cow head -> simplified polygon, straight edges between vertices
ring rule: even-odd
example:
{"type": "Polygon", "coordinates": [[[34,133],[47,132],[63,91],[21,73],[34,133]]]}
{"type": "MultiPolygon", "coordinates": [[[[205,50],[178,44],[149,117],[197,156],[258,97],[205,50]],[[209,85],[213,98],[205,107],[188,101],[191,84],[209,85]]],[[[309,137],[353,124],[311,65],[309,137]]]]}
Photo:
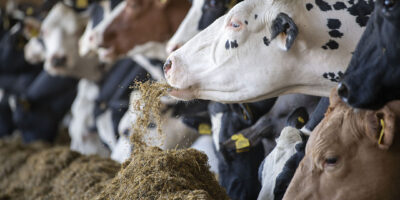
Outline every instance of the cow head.
{"type": "Polygon", "coordinates": [[[204,29],[208,26],[218,18],[223,15],[233,6],[240,1],[236,0],[194,0],[188,14],[187,15],[172,38],[169,41],[167,45],[167,53],[170,53],[177,49],[189,40],[199,32],[204,29]]]}
{"type": "Polygon", "coordinates": [[[391,102],[381,109],[377,111],[357,110],[351,108],[341,101],[334,90],[331,96],[331,104],[324,119],[312,133],[306,147],[306,153],[298,168],[292,181],[283,199],[306,199],[310,200],[317,199],[358,199],[362,200],[395,199],[400,199],[400,192],[397,187],[400,183],[400,147],[399,143],[400,105],[399,101],[391,102]]]}
{"type": "Polygon", "coordinates": [[[190,6],[190,3],[186,0],[127,0],[126,5],[122,12],[116,17],[104,31],[104,33],[96,39],[99,46],[105,49],[105,53],[103,53],[103,60],[112,60],[119,56],[123,55],[133,48],[138,45],[144,44],[150,41],[161,42],[166,41],[175,32],[190,6]]]}
{"type": "Polygon", "coordinates": [[[83,57],[79,57],[78,47],[79,39],[87,23],[87,14],[75,11],[71,8],[59,2],[50,12],[43,22],[41,28],[41,36],[43,39],[43,43],[45,47],[45,59],[44,68],[51,74],[73,76],[81,78],[87,78],[91,80],[96,80],[100,79],[104,72],[99,65],[97,58],[93,56],[83,57]]]}
{"type": "Polygon", "coordinates": [[[240,2],[227,14],[219,19],[179,49],[171,54],[164,67],[165,75],[169,84],[176,88],[170,94],[175,97],[186,100],[197,98],[232,103],[236,102],[255,101],[289,93],[302,93],[320,96],[328,96],[328,91],[337,84],[324,78],[324,73],[344,71],[356,44],[363,30],[356,22],[355,17],[345,12],[333,10],[325,13],[318,8],[307,10],[307,4],[314,1],[258,0],[240,2]],[[327,24],[331,17],[340,18],[338,29],[348,31],[336,42],[331,38],[327,24]],[[336,45],[326,44],[330,39],[332,43],[336,45]],[[340,19],[347,22],[340,23],[340,19]]]}
{"type": "Polygon", "coordinates": [[[365,32],[360,41],[348,68],[338,90],[339,94],[345,102],[354,107],[361,108],[378,109],[384,105],[389,101],[400,98],[400,37],[400,2],[393,0],[376,0],[375,12],[368,24],[365,32]]]}

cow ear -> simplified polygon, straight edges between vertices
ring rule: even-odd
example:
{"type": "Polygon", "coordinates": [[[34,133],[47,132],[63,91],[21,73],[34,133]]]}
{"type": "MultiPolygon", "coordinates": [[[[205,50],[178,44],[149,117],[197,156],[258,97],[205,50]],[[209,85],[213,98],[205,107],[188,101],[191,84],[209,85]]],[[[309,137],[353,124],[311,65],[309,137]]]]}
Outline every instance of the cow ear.
{"type": "Polygon", "coordinates": [[[388,150],[392,144],[394,139],[395,130],[395,126],[396,116],[388,106],[384,106],[381,110],[375,111],[368,111],[366,117],[366,133],[369,139],[373,141],[380,149],[384,150],[388,150]]]}
{"type": "Polygon", "coordinates": [[[284,13],[280,13],[277,17],[273,22],[272,24],[271,31],[272,35],[271,36],[272,40],[276,38],[277,38],[280,45],[283,50],[288,51],[292,46],[298,34],[298,30],[297,26],[291,17],[284,13]]]}

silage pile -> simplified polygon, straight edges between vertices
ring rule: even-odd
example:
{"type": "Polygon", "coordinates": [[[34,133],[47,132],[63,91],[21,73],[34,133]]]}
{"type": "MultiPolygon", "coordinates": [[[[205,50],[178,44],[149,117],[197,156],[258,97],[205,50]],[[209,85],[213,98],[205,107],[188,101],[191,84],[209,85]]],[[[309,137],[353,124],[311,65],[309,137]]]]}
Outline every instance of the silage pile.
{"type": "Polygon", "coordinates": [[[161,84],[153,84],[149,82],[138,86],[142,93],[142,99],[134,104],[140,109],[138,123],[133,126],[135,133],[131,139],[135,147],[131,157],[121,166],[113,161],[95,156],[84,156],[72,151],[67,147],[52,147],[37,144],[23,145],[17,142],[8,142],[0,141],[0,199],[111,199],[181,199],[222,200],[229,199],[224,190],[218,183],[215,177],[210,171],[206,155],[194,149],[163,151],[156,147],[149,147],[143,141],[143,137],[146,133],[151,118],[155,117],[159,128],[160,97],[165,94],[168,88],[161,84]]]}
{"type": "Polygon", "coordinates": [[[36,199],[91,199],[103,189],[104,183],[112,179],[120,169],[120,165],[112,160],[102,158],[95,156],[84,156],[72,151],[67,147],[57,146],[59,147],[50,147],[49,145],[39,144],[23,145],[19,142],[15,141],[0,141],[0,160],[2,163],[0,166],[0,199],[19,199],[23,200],[36,199]]]}

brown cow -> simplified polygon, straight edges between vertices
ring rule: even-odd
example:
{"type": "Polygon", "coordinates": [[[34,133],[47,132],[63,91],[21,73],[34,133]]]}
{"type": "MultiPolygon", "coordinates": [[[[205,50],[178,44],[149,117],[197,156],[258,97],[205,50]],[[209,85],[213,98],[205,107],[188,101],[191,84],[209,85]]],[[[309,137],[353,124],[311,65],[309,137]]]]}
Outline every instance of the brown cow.
{"type": "Polygon", "coordinates": [[[161,42],[167,41],[175,32],[184,18],[191,5],[188,0],[127,0],[125,8],[112,22],[104,31],[102,39],[99,39],[99,46],[107,49],[107,58],[113,58],[125,54],[135,46],[143,44],[150,41],[161,42]]]}
{"type": "Polygon", "coordinates": [[[355,200],[396,200],[400,199],[400,118],[400,101],[392,101],[380,110],[372,111],[352,109],[340,100],[334,90],[331,94],[331,105],[323,120],[312,133],[306,148],[306,154],[295,174],[284,197],[287,200],[355,200]]]}

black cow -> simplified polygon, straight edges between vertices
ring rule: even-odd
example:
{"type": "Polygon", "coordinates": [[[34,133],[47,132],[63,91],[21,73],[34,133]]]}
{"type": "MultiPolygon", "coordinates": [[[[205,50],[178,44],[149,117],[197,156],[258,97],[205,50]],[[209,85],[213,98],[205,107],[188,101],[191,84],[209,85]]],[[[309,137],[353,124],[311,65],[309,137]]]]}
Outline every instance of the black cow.
{"type": "MultiPolygon", "coordinates": [[[[271,109],[274,104],[276,99],[265,100],[256,103],[246,104],[224,104],[213,102],[209,104],[209,112],[212,116],[213,136],[219,162],[218,166],[219,182],[226,190],[231,199],[235,200],[239,199],[244,200],[256,199],[261,187],[260,183],[257,180],[258,167],[264,158],[264,149],[261,143],[248,149],[249,145],[238,148],[232,151],[221,152],[221,144],[226,141],[231,139],[238,132],[253,125],[256,121],[271,109]]],[[[237,138],[237,142],[240,142],[243,138],[237,138]]]]}
{"type": "Polygon", "coordinates": [[[13,114],[13,120],[17,127],[22,132],[22,136],[25,142],[30,142],[38,140],[53,141],[57,135],[59,124],[69,110],[76,95],[76,88],[78,80],[72,78],[51,76],[47,72],[42,71],[22,94],[16,97],[16,108],[13,114]]]}
{"type": "Polygon", "coordinates": [[[359,108],[378,109],[391,100],[400,99],[400,20],[400,3],[396,0],[377,0],[375,4],[375,9],[367,25],[367,27],[358,45],[347,70],[338,88],[338,93],[345,102],[354,107],[359,108]]]}

